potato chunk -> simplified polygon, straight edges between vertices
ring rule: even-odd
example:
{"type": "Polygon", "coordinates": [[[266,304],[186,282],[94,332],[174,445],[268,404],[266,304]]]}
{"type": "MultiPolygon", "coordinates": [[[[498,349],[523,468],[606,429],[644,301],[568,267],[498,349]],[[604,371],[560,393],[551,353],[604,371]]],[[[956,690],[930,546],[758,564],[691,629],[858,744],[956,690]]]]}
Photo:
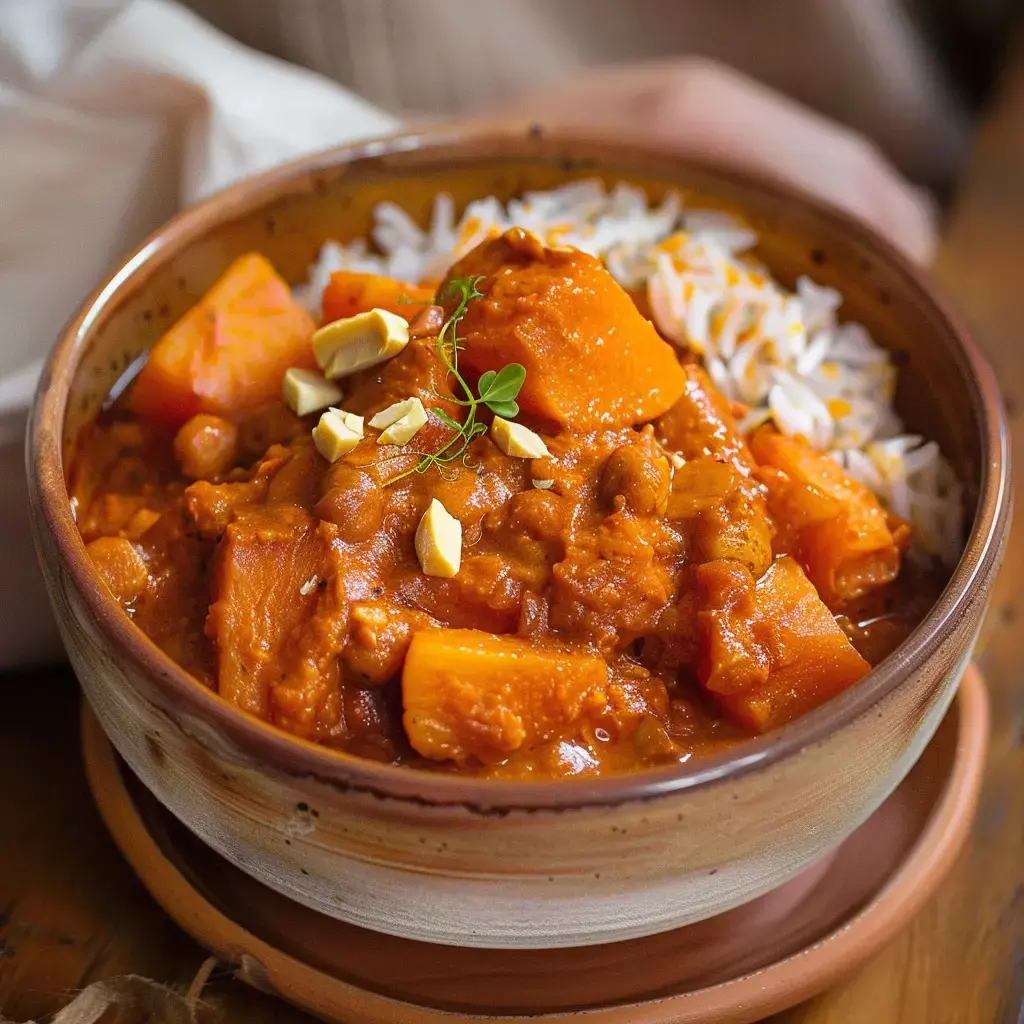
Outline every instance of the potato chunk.
{"type": "Polygon", "coordinates": [[[431,760],[452,760],[461,765],[474,762],[495,763],[519,749],[528,749],[560,735],[583,716],[603,710],[607,700],[608,668],[602,657],[577,650],[537,647],[522,639],[466,629],[426,629],[414,635],[407,654],[402,679],[405,730],[415,750],[431,760]]]}

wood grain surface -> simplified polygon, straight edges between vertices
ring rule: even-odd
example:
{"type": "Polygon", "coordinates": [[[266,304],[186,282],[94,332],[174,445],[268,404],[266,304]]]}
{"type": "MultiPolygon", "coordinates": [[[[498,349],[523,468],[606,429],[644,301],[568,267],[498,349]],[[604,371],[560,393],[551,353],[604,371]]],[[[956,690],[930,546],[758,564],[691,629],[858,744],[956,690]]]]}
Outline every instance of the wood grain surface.
{"type": "MultiPolygon", "coordinates": [[[[0,1016],[15,1021],[46,1018],[90,982],[129,973],[142,974],[185,992],[206,958],[204,952],[172,924],[138,883],[104,831],[89,797],[80,763],[77,686],[67,668],[0,678],[0,1016]]],[[[1024,686],[1018,651],[1024,623],[1024,533],[1014,531],[978,657],[992,692],[994,732],[986,783],[971,842],[945,886],[904,935],[855,976],[829,993],[772,1019],[772,1024],[1015,1024],[1024,1021],[1024,686]]],[[[1024,46],[1017,49],[1000,98],[982,126],[937,262],[937,274],[974,327],[999,376],[1010,411],[1015,452],[1024,451],[1024,46]]],[[[310,1018],[251,990],[226,973],[215,971],[203,993],[202,1021],[297,1024],[310,1018]]],[[[104,1024],[159,1020],[137,1012],[104,1015],[104,1024]]],[[[1018,467],[1018,508],[1023,506],[1024,468],[1018,467]]]]}

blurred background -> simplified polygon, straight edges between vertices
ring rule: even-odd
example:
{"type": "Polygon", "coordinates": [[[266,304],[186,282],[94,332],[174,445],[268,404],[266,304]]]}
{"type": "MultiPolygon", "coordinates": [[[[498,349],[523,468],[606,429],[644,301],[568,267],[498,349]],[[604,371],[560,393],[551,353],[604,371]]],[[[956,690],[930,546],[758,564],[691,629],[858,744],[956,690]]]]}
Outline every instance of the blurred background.
{"type": "Polygon", "coordinates": [[[878,144],[903,174],[946,195],[963,159],[972,118],[993,88],[1016,0],[473,0],[197,0],[186,0],[192,9],[228,34],[254,48],[323,73],[377,105],[406,118],[465,116],[487,111],[524,90],[557,83],[582,70],[623,63],[701,56],[720,61],[860,132],[878,144]]]}

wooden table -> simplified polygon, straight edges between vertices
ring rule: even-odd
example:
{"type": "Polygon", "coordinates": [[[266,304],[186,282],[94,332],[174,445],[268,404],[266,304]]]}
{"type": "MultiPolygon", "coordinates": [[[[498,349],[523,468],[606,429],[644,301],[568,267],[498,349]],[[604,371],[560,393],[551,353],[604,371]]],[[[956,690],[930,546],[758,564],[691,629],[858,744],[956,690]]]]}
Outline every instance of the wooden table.
{"type": "MultiPolygon", "coordinates": [[[[185,991],[206,957],[201,949],[173,925],[135,879],[104,830],[91,803],[79,761],[77,688],[67,669],[0,680],[0,994],[0,1014],[20,1022],[54,1013],[80,988],[96,980],[135,972],[185,991]]],[[[844,985],[772,1020],[783,1024],[1022,1024],[1024,993],[1024,690],[1018,655],[1024,620],[1024,532],[1016,531],[1005,560],[1008,567],[997,588],[980,659],[992,693],[994,732],[987,778],[972,839],[948,882],[906,933],[844,985]]],[[[1015,450],[1024,453],[1024,59],[1014,61],[1001,97],[981,131],[936,267],[941,280],[973,323],[1003,385],[1012,420],[1015,450]]],[[[310,1019],[216,971],[204,993],[203,1020],[296,1023],[310,1019]]],[[[116,1018],[125,1022],[164,1021],[141,1011],[116,1018]]],[[[1024,468],[1018,467],[1018,508],[1023,508],[1024,468]]]]}

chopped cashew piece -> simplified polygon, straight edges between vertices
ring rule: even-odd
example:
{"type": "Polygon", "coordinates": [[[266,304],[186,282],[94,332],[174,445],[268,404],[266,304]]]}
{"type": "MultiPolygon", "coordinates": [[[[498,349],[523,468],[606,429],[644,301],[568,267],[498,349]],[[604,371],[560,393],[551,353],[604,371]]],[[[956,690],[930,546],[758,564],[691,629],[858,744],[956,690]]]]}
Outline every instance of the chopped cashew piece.
{"type": "Polygon", "coordinates": [[[409,325],[405,319],[386,310],[376,309],[327,324],[315,332],[313,339],[314,350],[318,363],[329,379],[337,379],[386,361],[404,349],[409,339],[409,325]]]}
{"type": "Polygon", "coordinates": [[[462,526],[459,520],[452,516],[437,499],[432,499],[430,505],[420,520],[415,537],[415,548],[423,573],[429,576],[449,578],[455,576],[460,569],[462,542],[462,526]]]}
{"type": "Polygon", "coordinates": [[[414,397],[394,404],[374,415],[369,424],[372,428],[383,430],[377,439],[378,444],[405,445],[427,422],[427,413],[420,399],[414,397]]]}
{"type": "Polygon", "coordinates": [[[312,431],[312,435],[316,449],[324,458],[333,463],[356,447],[363,438],[363,418],[340,409],[332,408],[324,412],[318,424],[312,431]]]}
{"type": "Polygon", "coordinates": [[[555,481],[552,479],[532,479],[532,488],[545,490],[553,487],[555,481]]]}
{"type": "Polygon", "coordinates": [[[303,416],[324,409],[341,400],[342,392],[338,387],[315,372],[297,367],[292,367],[285,371],[282,388],[283,401],[296,415],[303,416]]]}
{"type": "Polygon", "coordinates": [[[491,428],[491,436],[498,448],[508,456],[527,458],[540,458],[550,454],[542,438],[533,431],[520,424],[508,421],[499,416],[495,416],[491,428]]]}

